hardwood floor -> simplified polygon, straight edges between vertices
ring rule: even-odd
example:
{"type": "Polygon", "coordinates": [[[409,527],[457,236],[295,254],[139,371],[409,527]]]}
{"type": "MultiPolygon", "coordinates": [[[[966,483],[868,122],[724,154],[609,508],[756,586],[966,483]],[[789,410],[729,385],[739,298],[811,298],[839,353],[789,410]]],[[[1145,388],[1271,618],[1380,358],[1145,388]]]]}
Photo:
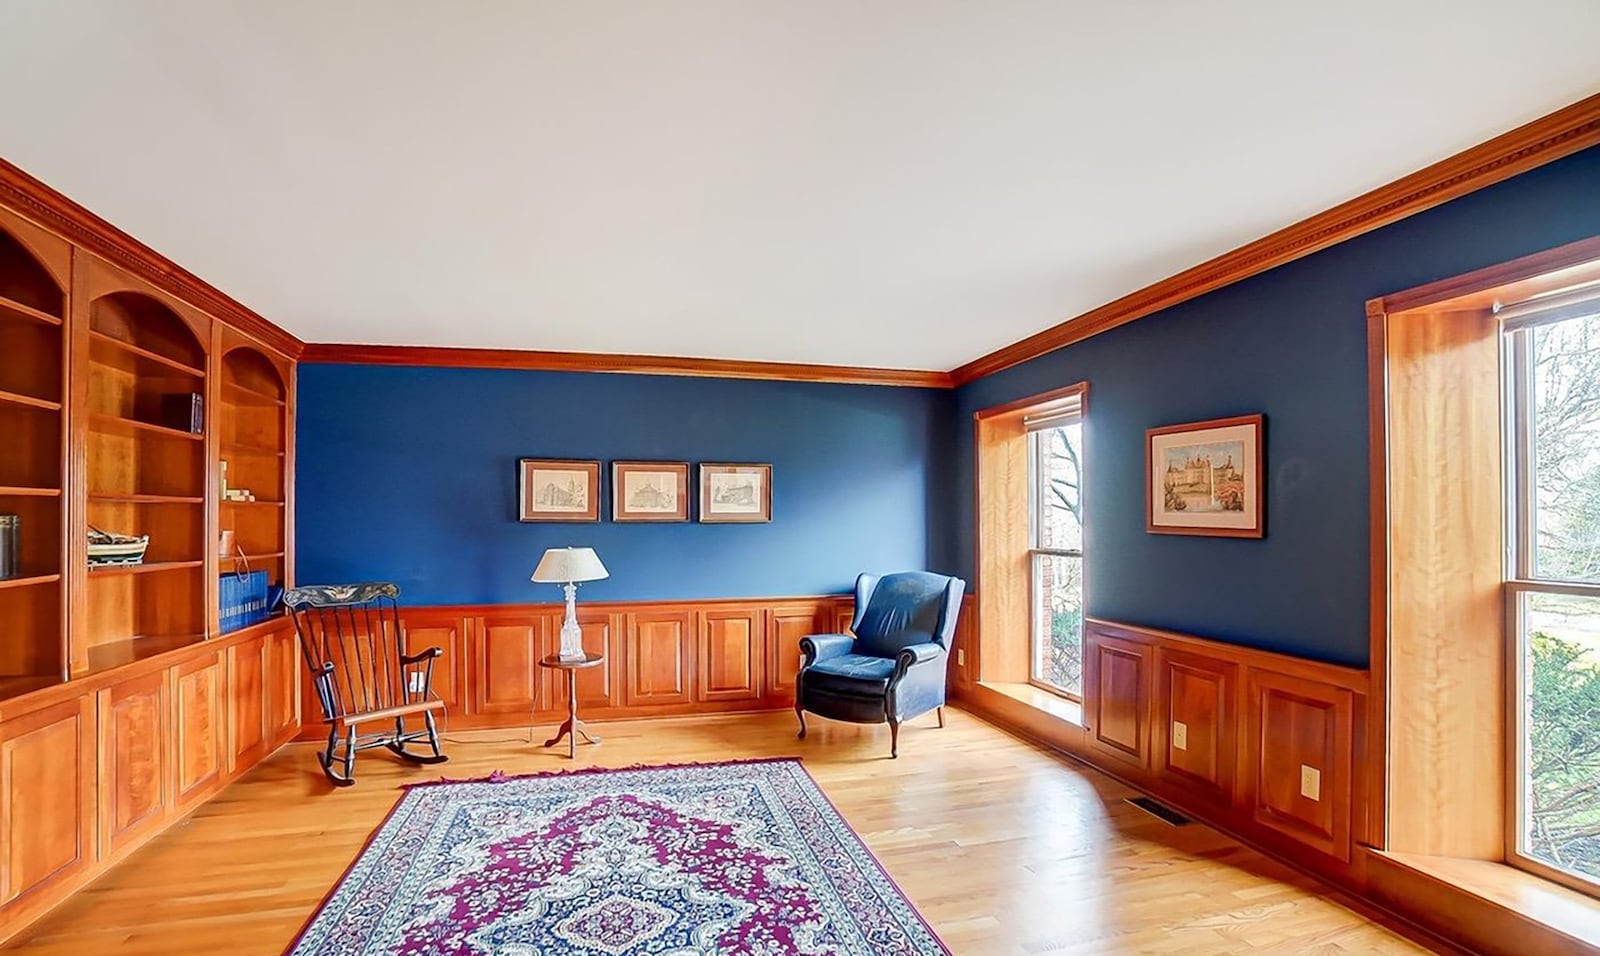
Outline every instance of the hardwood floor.
{"type": "Polygon", "coordinates": [[[564,752],[513,741],[517,731],[457,732],[448,747],[453,761],[439,768],[409,768],[379,752],[361,756],[356,787],[334,792],[323,780],[309,744],[290,745],[41,921],[6,952],[43,956],[111,952],[140,956],[280,954],[398,797],[397,784],[439,776],[466,777],[601,765],[702,761],[764,755],[797,754],[956,955],[1035,956],[1042,954],[1421,953],[1425,950],[1336,903],[1322,886],[1199,824],[1174,829],[1122,801],[1135,792],[1088,768],[1057,758],[954,709],[941,732],[928,716],[901,730],[901,759],[889,761],[887,727],[858,727],[812,718],[809,739],[796,741],[792,713],[597,724],[604,746],[581,748],[575,765],[564,752]]]}

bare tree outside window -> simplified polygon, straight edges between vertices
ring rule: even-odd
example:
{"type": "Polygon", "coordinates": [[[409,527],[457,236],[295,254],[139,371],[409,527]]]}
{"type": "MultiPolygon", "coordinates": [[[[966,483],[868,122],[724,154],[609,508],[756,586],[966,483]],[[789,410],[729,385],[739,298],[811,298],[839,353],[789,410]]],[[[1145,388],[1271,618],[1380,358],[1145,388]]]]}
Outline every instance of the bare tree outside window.
{"type": "Polygon", "coordinates": [[[1031,433],[1033,460],[1033,680],[1074,698],[1082,698],[1083,572],[1082,422],[1075,421],[1031,433]]]}
{"type": "Polygon", "coordinates": [[[1524,858],[1600,885],[1600,319],[1600,315],[1530,326],[1510,333],[1513,367],[1514,472],[1520,476],[1512,503],[1517,551],[1509,593],[1521,653],[1518,776],[1517,852],[1524,858]]]}

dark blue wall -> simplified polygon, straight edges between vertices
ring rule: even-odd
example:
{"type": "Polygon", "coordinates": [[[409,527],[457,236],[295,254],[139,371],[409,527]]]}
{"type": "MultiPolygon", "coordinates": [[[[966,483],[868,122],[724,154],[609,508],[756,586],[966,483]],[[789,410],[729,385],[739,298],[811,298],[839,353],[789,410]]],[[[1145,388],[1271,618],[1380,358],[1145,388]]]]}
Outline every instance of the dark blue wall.
{"type": "Polygon", "coordinates": [[[947,481],[953,394],[920,389],[604,374],[306,364],[299,369],[297,436],[297,581],[308,583],[383,579],[400,583],[405,601],[416,604],[507,603],[560,600],[557,588],[527,581],[545,547],[594,546],[613,577],[584,586],[584,600],[637,600],[822,594],[847,591],[858,572],[927,567],[929,553],[952,554],[949,521],[930,531],[930,515],[944,515],[953,491],[947,481]],[[609,521],[609,461],[616,459],[772,462],[774,469],[773,522],[752,525],[616,524],[609,521]],[[602,523],[524,525],[516,520],[516,460],[521,457],[601,459],[604,466],[602,523]]]}
{"type": "Polygon", "coordinates": [[[958,391],[954,553],[935,557],[971,579],[973,530],[971,414],[979,409],[1082,380],[1090,381],[1085,494],[1089,612],[1094,616],[1197,634],[1362,667],[1368,660],[1368,447],[1365,300],[1600,233],[1600,148],[1595,148],[1287,265],[970,384],[958,391]],[[1143,440],[1146,427],[1258,412],[1266,415],[1266,538],[1261,541],[1153,535],[1144,532],[1143,440]]]}

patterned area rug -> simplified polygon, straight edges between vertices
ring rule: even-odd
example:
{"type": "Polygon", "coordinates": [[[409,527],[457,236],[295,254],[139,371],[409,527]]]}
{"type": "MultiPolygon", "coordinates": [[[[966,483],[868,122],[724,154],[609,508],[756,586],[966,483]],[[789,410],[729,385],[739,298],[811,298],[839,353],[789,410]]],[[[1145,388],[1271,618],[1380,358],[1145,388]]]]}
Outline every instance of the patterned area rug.
{"type": "Polygon", "coordinates": [[[288,952],[294,956],[592,956],[692,956],[718,954],[837,956],[946,956],[946,949],[795,758],[731,763],[576,772],[418,785],[409,789],[288,952]]]}

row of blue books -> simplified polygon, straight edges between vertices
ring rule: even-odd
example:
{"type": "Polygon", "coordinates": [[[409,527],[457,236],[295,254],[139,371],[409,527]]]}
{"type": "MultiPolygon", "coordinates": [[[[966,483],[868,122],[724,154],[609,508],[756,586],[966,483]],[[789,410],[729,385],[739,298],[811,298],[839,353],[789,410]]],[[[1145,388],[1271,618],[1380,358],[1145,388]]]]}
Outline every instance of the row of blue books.
{"type": "Polygon", "coordinates": [[[265,620],[273,611],[269,597],[268,577],[265,569],[240,573],[226,573],[221,576],[219,589],[220,605],[220,630],[225,633],[265,620]]]}

